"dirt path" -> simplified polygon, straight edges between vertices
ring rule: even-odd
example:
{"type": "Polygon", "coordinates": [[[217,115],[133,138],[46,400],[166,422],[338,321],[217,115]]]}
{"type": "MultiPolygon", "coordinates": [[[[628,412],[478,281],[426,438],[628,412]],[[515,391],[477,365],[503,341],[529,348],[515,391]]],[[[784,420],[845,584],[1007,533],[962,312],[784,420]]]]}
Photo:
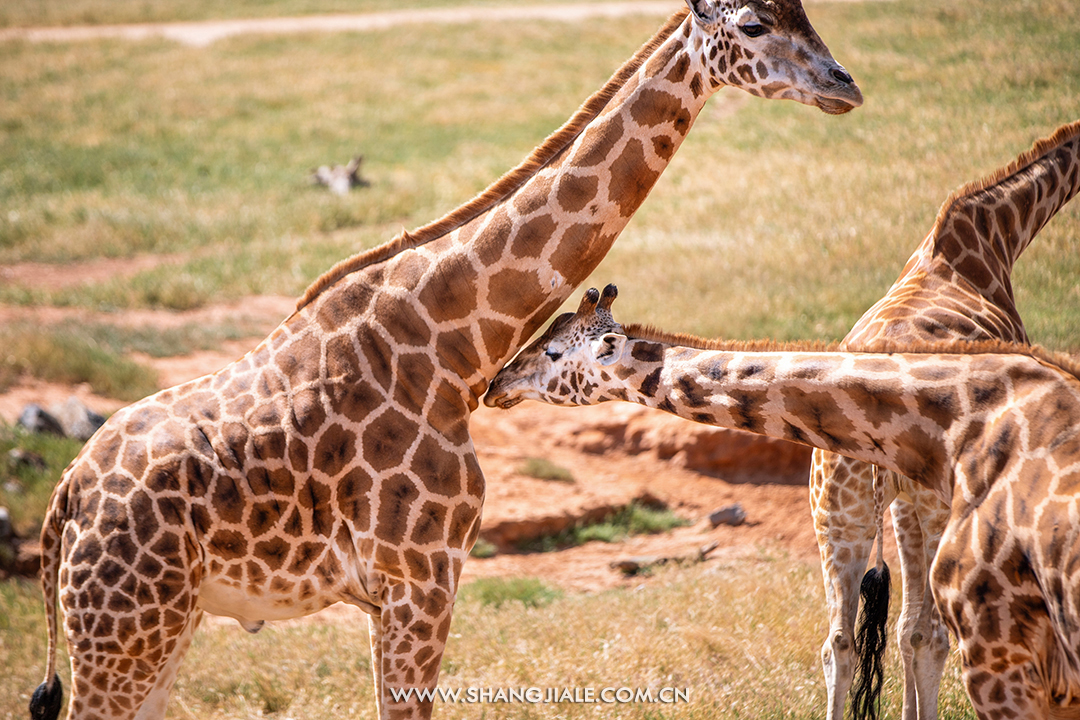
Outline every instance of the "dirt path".
{"type": "MultiPolygon", "coordinates": [[[[202,47],[224,38],[242,34],[285,34],[307,32],[374,31],[407,24],[435,23],[443,25],[474,22],[538,20],[549,21],[576,22],[595,17],[615,17],[636,14],[667,15],[682,7],[682,3],[671,0],[638,0],[633,1],[531,6],[433,8],[353,14],[316,15],[280,18],[259,18],[188,22],[60,27],[37,27],[0,29],[0,41],[23,40],[34,42],[67,42],[109,38],[140,40],[151,38],[166,38],[189,46],[202,47]]],[[[866,0],[823,0],[829,2],[861,2],[866,0]]],[[[808,0],[810,5],[822,0],[808,0]]]]}
{"type": "Polygon", "coordinates": [[[35,42],[62,42],[109,38],[136,40],[161,37],[192,46],[205,46],[223,38],[249,33],[280,34],[305,32],[374,31],[407,24],[433,23],[442,24],[484,21],[534,20],[577,22],[590,17],[610,17],[634,14],[668,15],[680,6],[672,0],[643,0],[635,2],[619,2],[532,6],[435,8],[353,14],[317,15],[282,18],[259,18],[216,21],[66,27],[13,28],[0,30],[0,41],[19,39],[35,42]]]}

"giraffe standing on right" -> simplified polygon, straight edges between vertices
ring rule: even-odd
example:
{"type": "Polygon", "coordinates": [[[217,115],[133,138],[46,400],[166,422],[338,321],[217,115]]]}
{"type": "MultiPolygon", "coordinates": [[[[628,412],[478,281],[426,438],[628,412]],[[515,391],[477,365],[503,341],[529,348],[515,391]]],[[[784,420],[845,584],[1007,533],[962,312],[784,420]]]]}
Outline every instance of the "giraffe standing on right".
{"type": "MultiPolygon", "coordinates": [[[[1080,125],[1079,121],[1062,126],[1003,168],[954,192],[944,203],[933,226],[887,294],[863,315],[842,342],[843,349],[873,351],[882,345],[937,340],[1001,340],[1028,344],[1028,338],[1014,301],[1010,278],[1013,265],[1037,233],[1080,190],[1080,125]]],[[[881,685],[881,655],[885,647],[856,647],[854,628],[861,582],[877,534],[880,542],[882,509],[890,504],[901,563],[903,602],[897,631],[904,672],[903,720],[936,719],[938,693],[950,642],[933,604],[926,575],[949,517],[949,508],[933,492],[891,471],[875,476],[874,466],[817,448],[811,464],[810,503],[819,546],[830,628],[821,653],[826,680],[829,720],[840,720],[857,664],[862,672],[852,692],[852,714],[854,718],[874,717],[881,685]]],[[[876,633],[883,639],[888,600],[886,583],[881,613],[863,619],[877,624],[876,633]]]]}
{"type": "Polygon", "coordinates": [[[967,693],[980,719],[1080,718],[1080,375],[1080,365],[1029,346],[990,341],[888,345],[883,342],[877,352],[823,352],[818,348],[792,345],[759,352],[749,343],[725,343],[616,323],[609,309],[618,291],[610,284],[602,293],[589,289],[576,312],[560,316],[492,380],[483,402],[490,407],[509,408],[527,398],[559,405],[587,405],[616,400],[633,402],[713,426],[742,430],[834,451],[903,474],[951,502],[950,518],[931,569],[933,598],[946,624],[958,639],[967,693]]]}

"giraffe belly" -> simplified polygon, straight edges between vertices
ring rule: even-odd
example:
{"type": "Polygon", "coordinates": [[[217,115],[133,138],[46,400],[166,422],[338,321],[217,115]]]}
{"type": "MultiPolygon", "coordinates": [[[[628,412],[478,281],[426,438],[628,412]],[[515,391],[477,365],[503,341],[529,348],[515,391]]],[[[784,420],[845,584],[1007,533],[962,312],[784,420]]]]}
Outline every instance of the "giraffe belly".
{"type": "Polygon", "coordinates": [[[250,631],[254,631],[263,622],[299,618],[316,612],[343,599],[339,594],[306,589],[296,582],[290,590],[276,591],[264,588],[253,589],[240,587],[226,580],[207,579],[200,588],[197,606],[210,614],[234,618],[250,631]]]}

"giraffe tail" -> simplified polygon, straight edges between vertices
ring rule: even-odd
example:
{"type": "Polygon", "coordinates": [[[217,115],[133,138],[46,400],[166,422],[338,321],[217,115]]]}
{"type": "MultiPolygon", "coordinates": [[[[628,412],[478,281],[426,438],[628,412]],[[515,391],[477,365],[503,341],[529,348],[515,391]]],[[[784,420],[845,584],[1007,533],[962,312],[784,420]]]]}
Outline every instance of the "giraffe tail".
{"type": "Polygon", "coordinates": [[[852,719],[857,720],[878,720],[879,702],[884,676],[884,656],[887,638],[887,625],[890,594],[890,572],[883,555],[883,491],[878,480],[879,469],[874,467],[874,487],[877,523],[876,538],[878,551],[876,566],[868,570],[862,580],[860,590],[862,609],[855,637],[856,671],[851,694],[852,719]]]}
{"type": "Polygon", "coordinates": [[[41,584],[45,603],[48,639],[47,663],[44,681],[34,691],[29,704],[30,720],[56,720],[61,710],[63,698],[63,686],[56,670],[57,630],[57,595],[61,542],[60,534],[67,503],[67,479],[66,474],[55,490],[42,530],[41,540],[42,552],[41,584]]]}

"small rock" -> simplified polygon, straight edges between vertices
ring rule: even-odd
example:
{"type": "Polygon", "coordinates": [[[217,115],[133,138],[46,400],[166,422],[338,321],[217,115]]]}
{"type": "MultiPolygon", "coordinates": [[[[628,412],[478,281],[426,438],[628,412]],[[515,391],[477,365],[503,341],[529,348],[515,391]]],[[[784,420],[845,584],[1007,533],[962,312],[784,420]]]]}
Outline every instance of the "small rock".
{"type": "Polygon", "coordinates": [[[50,410],[51,415],[57,420],[67,436],[86,442],[104,423],[106,418],[91,410],[75,396],[70,396],[64,403],[52,406],[50,410]]]}
{"type": "Polygon", "coordinates": [[[720,508],[709,515],[710,524],[714,528],[722,524],[726,525],[735,526],[743,524],[746,519],[746,513],[738,502],[733,504],[720,508]]]}
{"type": "Polygon", "coordinates": [[[57,419],[36,404],[29,404],[23,410],[18,419],[16,424],[23,427],[28,431],[34,433],[53,434],[61,437],[65,436],[64,428],[57,419]]]}

